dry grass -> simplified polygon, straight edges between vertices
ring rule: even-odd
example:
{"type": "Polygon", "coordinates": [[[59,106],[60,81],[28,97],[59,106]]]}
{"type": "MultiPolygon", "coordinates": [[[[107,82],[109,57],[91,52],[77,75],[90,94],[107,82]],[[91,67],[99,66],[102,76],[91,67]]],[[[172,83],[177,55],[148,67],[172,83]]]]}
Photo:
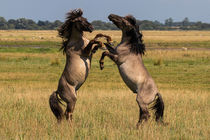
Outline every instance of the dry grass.
{"type": "Polygon", "coordinates": [[[24,30],[1,30],[0,33],[0,39],[1,37],[0,41],[53,41],[51,40],[56,41],[61,41],[61,40],[57,35],[57,31],[53,30],[37,30],[39,31],[35,30],[34,31],[24,30]]]}
{"type": "MultiPolygon", "coordinates": [[[[145,42],[160,42],[158,41],[165,42],[172,42],[176,41],[181,42],[188,41],[186,42],[195,41],[210,41],[210,31],[142,31],[144,38],[145,42]]],[[[1,30],[0,33],[0,41],[56,41],[60,42],[61,41],[60,36],[59,38],[56,30],[36,30],[32,31],[24,30],[1,30]]],[[[121,38],[121,31],[110,31],[98,30],[91,33],[85,33],[85,36],[89,39],[90,39],[94,38],[97,33],[103,33],[111,36],[113,40],[119,42],[121,38]]]]}
{"type": "MultiPolygon", "coordinates": [[[[50,110],[48,103],[49,95],[56,89],[58,80],[65,64],[65,56],[60,52],[36,52],[36,48],[32,48],[31,52],[27,52],[25,47],[21,52],[16,52],[10,51],[11,48],[3,52],[0,51],[0,101],[1,105],[0,112],[0,139],[91,139],[127,140],[144,139],[196,139],[208,139],[210,136],[209,119],[210,113],[210,51],[204,50],[189,50],[185,51],[177,50],[148,50],[144,58],[145,65],[157,84],[160,92],[162,94],[165,104],[165,121],[169,122],[169,126],[162,126],[155,123],[153,118],[139,129],[135,128],[138,118],[138,107],[135,100],[136,96],[125,85],[121,79],[115,64],[107,58],[105,60],[105,69],[100,71],[98,62],[101,52],[101,50],[95,54],[92,63],[92,68],[87,80],[78,92],[78,101],[75,108],[73,125],[71,127],[65,120],[61,125],[57,125],[55,118],[50,110]],[[161,65],[153,65],[157,60],[161,60],[161,65]]],[[[158,36],[160,32],[144,31],[145,39],[150,35],[158,36]]],[[[107,34],[116,34],[113,40],[117,40],[119,33],[118,31],[107,33],[102,31],[107,34]]],[[[51,31],[39,31],[44,34],[51,31]]],[[[165,33],[173,35],[176,32],[165,33]]],[[[178,35],[183,33],[177,32],[178,35]]],[[[166,40],[170,39],[165,36],[166,40]]]]}

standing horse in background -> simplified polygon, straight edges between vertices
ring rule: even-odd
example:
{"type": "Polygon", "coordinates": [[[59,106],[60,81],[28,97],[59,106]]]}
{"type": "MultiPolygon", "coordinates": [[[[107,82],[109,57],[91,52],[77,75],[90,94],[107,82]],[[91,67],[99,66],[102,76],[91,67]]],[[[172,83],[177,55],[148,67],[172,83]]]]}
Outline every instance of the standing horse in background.
{"type": "Polygon", "coordinates": [[[120,43],[114,48],[112,48],[110,43],[104,43],[109,52],[103,52],[100,61],[100,65],[101,71],[104,67],[104,57],[107,56],[117,64],[120,74],[123,80],[126,84],[133,92],[137,94],[136,100],[139,106],[140,111],[139,120],[137,124],[137,129],[144,119],[146,122],[150,116],[148,109],[148,105],[155,101],[154,106],[151,108],[155,110],[156,121],[162,122],[164,110],[164,103],[162,97],[158,91],[154,81],[146,69],[143,63],[142,59],[142,55],[144,55],[145,50],[145,46],[142,40],[142,35],[139,31],[139,26],[136,25],[136,20],[133,16],[129,15],[125,17],[121,17],[117,15],[111,14],[108,18],[120,29],[122,30],[122,39],[120,43]]]}
{"type": "Polygon", "coordinates": [[[63,118],[65,114],[67,120],[72,120],[72,114],[74,110],[77,99],[77,91],[82,85],[85,81],[88,75],[91,65],[91,61],[93,53],[95,53],[98,48],[102,46],[101,42],[96,40],[100,37],[106,37],[108,43],[111,39],[110,37],[102,34],[98,34],[94,39],[90,41],[83,36],[84,31],[93,32],[93,26],[88,22],[86,18],[82,17],[83,13],[81,9],[77,9],[67,13],[67,17],[65,22],[58,31],[59,32],[59,36],[63,38],[63,44],[61,48],[66,55],[66,64],[63,72],[60,78],[58,85],[57,90],[53,92],[49,99],[50,108],[56,117],[59,123],[63,118]],[[59,100],[63,100],[67,105],[65,113],[64,114],[60,105],[61,101],[59,100]],[[97,44],[93,47],[93,46],[94,44],[97,44]]]}

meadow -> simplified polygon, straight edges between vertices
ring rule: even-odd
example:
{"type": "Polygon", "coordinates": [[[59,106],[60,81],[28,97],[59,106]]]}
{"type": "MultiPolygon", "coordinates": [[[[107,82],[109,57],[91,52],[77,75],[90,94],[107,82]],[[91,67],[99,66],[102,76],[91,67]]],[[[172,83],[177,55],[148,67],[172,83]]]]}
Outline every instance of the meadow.
{"type": "MultiPolygon", "coordinates": [[[[78,92],[78,99],[74,113],[72,126],[65,121],[58,125],[49,107],[48,100],[51,93],[56,90],[58,81],[65,64],[65,56],[59,51],[61,39],[57,35],[57,31],[0,31],[0,132],[0,139],[63,139],[84,139],[91,140],[95,139],[120,140],[144,140],[193,139],[197,140],[209,139],[210,135],[210,40],[210,31],[143,31],[144,39],[147,48],[147,52],[143,58],[145,65],[157,84],[159,91],[162,95],[165,103],[165,113],[164,120],[170,124],[166,126],[156,124],[153,118],[143,125],[138,129],[136,129],[136,124],[138,120],[138,106],[136,102],[136,95],[129,90],[121,79],[116,66],[111,60],[105,57],[105,69],[101,71],[98,63],[102,50],[100,50],[93,56],[92,67],[88,79],[78,92]],[[188,49],[182,49],[183,47],[188,49]]],[[[99,32],[110,35],[116,44],[120,41],[121,33],[118,31],[96,31],[91,34],[86,33],[87,38],[91,39],[99,32]]]]}

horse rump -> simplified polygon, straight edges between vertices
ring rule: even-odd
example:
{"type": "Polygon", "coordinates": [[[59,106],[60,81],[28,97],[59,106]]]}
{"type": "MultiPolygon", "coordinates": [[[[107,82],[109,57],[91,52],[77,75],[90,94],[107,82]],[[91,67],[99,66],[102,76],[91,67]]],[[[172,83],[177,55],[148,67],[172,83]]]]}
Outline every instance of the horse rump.
{"type": "Polygon", "coordinates": [[[57,93],[58,94],[57,92],[53,92],[50,97],[49,100],[49,102],[51,110],[57,119],[59,123],[62,119],[64,114],[62,109],[60,105],[59,106],[60,101],[59,101],[58,97],[57,93]]]}

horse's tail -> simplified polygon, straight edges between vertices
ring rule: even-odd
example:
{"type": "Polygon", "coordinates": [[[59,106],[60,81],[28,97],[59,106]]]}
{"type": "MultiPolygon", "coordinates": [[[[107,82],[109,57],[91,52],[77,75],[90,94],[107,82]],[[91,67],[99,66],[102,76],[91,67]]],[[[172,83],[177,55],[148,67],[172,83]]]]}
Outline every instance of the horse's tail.
{"type": "Polygon", "coordinates": [[[64,114],[62,109],[60,105],[59,106],[60,101],[57,94],[58,94],[57,91],[54,91],[51,95],[49,99],[49,101],[50,107],[53,113],[59,122],[60,121],[61,121],[63,117],[63,113],[64,114]]]}
{"type": "Polygon", "coordinates": [[[164,103],[162,97],[160,93],[157,93],[156,95],[156,99],[154,104],[151,108],[154,110],[155,110],[156,121],[162,121],[163,120],[164,108],[164,103]]]}

